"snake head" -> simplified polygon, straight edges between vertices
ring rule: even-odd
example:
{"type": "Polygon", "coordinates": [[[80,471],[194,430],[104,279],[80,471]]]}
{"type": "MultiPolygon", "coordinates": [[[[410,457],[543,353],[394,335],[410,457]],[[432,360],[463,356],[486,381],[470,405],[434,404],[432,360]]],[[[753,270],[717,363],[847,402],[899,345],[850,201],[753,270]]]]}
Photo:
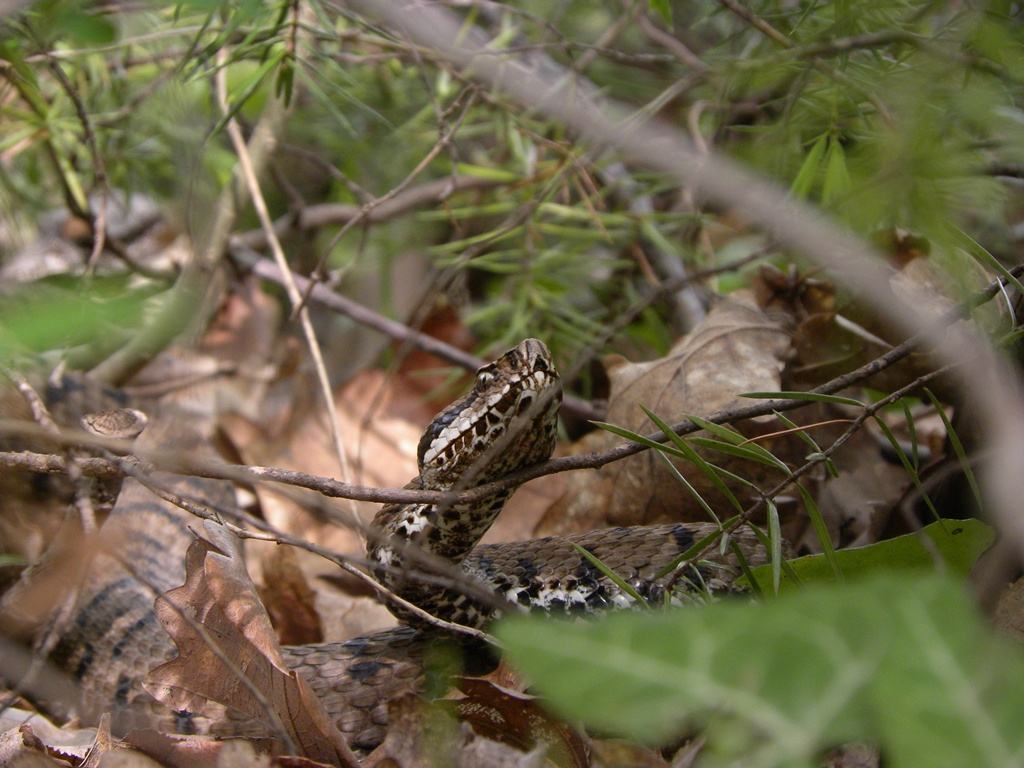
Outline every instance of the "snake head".
{"type": "Polygon", "coordinates": [[[426,486],[438,489],[449,487],[467,472],[474,477],[462,487],[470,487],[549,458],[555,444],[557,417],[562,395],[560,381],[551,353],[541,340],[526,339],[493,362],[479,369],[472,390],[439,413],[425,431],[417,447],[420,476],[426,486]]]}

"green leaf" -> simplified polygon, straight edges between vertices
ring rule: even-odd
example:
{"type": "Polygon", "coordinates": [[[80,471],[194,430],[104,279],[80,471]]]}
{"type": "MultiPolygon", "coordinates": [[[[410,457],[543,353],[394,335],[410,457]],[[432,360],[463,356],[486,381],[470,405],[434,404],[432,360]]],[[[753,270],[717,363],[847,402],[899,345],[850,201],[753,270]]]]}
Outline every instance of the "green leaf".
{"type": "Polygon", "coordinates": [[[781,580],[782,546],[781,528],[777,507],[773,500],[766,500],[768,532],[770,543],[770,556],[768,566],[771,572],[772,587],[772,594],[778,595],[781,580]]]}
{"type": "Polygon", "coordinates": [[[598,421],[591,422],[600,428],[625,439],[642,444],[654,450],[670,454],[681,458],[685,457],[682,451],[675,447],[665,444],[656,442],[640,434],[619,426],[604,422],[598,421]]]}
{"type": "Polygon", "coordinates": [[[801,427],[781,413],[777,411],[773,411],[775,416],[787,429],[792,430],[794,434],[811,447],[814,458],[808,455],[807,460],[828,461],[827,456],[822,452],[820,447],[814,440],[809,433],[809,427],[801,427]],[[820,456],[814,454],[821,454],[820,456]]]}
{"type": "MultiPolygon", "coordinates": [[[[456,167],[460,176],[467,176],[495,181],[501,183],[514,183],[520,181],[521,177],[519,174],[510,172],[499,168],[493,168],[465,163],[458,163],[456,167]]],[[[448,211],[442,211],[438,213],[439,218],[450,216],[452,212],[448,211]]]]}
{"type": "MultiPolygon", "coordinates": [[[[932,523],[916,533],[908,534],[862,547],[835,551],[834,555],[846,578],[862,578],[885,569],[912,570],[934,570],[937,566],[935,555],[941,556],[941,566],[955,576],[966,576],[979,557],[992,545],[995,536],[994,529],[978,520],[944,520],[932,523]],[[928,543],[922,543],[922,536],[928,539],[928,543]]],[[[789,565],[803,583],[834,580],[833,572],[824,555],[816,554],[790,560],[789,565]]],[[[752,569],[755,578],[764,590],[771,588],[773,575],[769,565],[752,569]]],[[[794,582],[784,574],[779,591],[785,592],[794,588],[794,582]]]]}
{"type": "Polygon", "coordinates": [[[692,463],[726,498],[737,511],[742,512],[743,506],[724,482],[719,471],[698,454],[692,446],[682,437],[676,434],[667,423],[647,407],[641,404],[641,408],[657,427],[665,434],[686,460],[692,463]]]}
{"type": "Polygon", "coordinates": [[[821,196],[822,202],[826,204],[846,194],[850,187],[850,176],[847,166],[845,153],[842,145],[838,138],[834,137],[829,140],[828,152],[825,161],[824,179],[821,196]]]}
{"type": "Polygon", "coordinates": [[[822,556],[827,564],[834,578],[840,582],[844,579],[843,571],[837,559],[836,555],[827,526],[815,501],[811,495],[801,483],[797,482],[796,487],[802,498],[804,505],[816,534],[822,547],[822,556]]]}
{"type": "Polygon", "coordinates": [[[568,623],[528,617],[511,617],[498,624],[495,633],[515,666],[524,672],[558,715],[600,731],[653,744],[667,744],[689,729],[702,728],[706,744],[701,756],[713,765],[775,766],[817,765],[823,750],[855,739],[878,744],[890,768],[1024,766],[1024,661],[1019,650],[995,641],[959,584],[941,577],[889,573],[851,584],[816,585],[764,603],[732,601],[662,613],[618,614],[596,623],[568,623]]]}
{"type": "Polygon", "coordinates": [[[610,580],[625,594],[632,598],[638,606],[647,606],[648,602],[640,595],[634,587],[627,582],[604,563],[596,556],[582,546],[574,542],[570,542],[577,552],[593,565],[606,577],[610,580]]]}
{"type": "Polygon", "coordinates": [[[822,164],[822,160],[828,144],[827,136],[822,135],[815,142],[808,153],[790,188],[790,194],[796,199],[806,199],[810,194],[818,177],[822,164]]]}
{"type": "Polygon", "coordinates": [[[1024,285],[997,259],[983,246],[975,240],[965,231],[957,227],[951,227],[956,236],[961,240],[965,249],[971,256],[985,267],[999,274],[1006,282],[1015,287],[1019,293],[1024,294],[1024,285]]]}
{"type": "Polygon", "coordinates": [[[720,425],[703,419],[694,415],[688,414],[685,416],[694,424],[730,444],[737,445],[745,442],[746,438],[733,429],[724,425],[720,425]]]}
{"type": "Polygon", "coordinates": [[[703,537],[684,552],[676,557],[656,574],[655,580],[662,578],[678,568],[682,564],[694,558],[698,554],[702,552],[711,544],[722,537],[726,529],[737,521],[740,517],[736,516],[719,525],[719,529],[703,537]]]}
{"type": "Polygon", "coordinates": [[[669,0],[649,0],[648,4],[651,11],[659,15],[667,26],[671,27],[672,23],[672,12],[669,0]]]}
{"type": "Polygon", "coordinates": [[[26,350],[37,352],[70,347],[94,342],[111,328],[121,329],[137,327],[144,302],[153,293],[152,289],[128,291],[117,278],[96,278],[89,285],[84,281],[73,281],[81,287],[65,292],[25,289],[22,295],[7,301],[0,310],[0,356],[6,357],[26,350]]]}
{"type": "Polygon", "coordinates": [[[981,492],[965,449],[945,411],[931,390],[926,388],[925,391],[943,422],[948,438],[971,488],[976,503],[980,509],[984,508],[981,492]]]}
{"type": "Polygon", "coordinates": [[[109,45],[117,38],[117,29],[107,17],[99,13],[76,7],[72,4],[65,4],[62,11],[58,13],[58,18],[54,20],[54,33],[67,35],[70,40],[83,47],[109,45]]]}
{"type": "Polygon", "coordinates": [[[749,442],[744,445],[736,445],[729,442],[720,441],[699,437],[692,437],[691,443],[705,448],[741,458],[776,467],[788,475],[791,471],[785,463],[778,459],[772,454],[761,446],[753,442],[749,442]]]}
{"type": "Polygon", "coordinates": [[[890,443],[915,487],[919,492],[926,505],[934,518],[938,521],[941,517],[924,486],[915,467],[905,453],[891,429],[879,415],[875,414],[874,419],[879,428],[890,443]]]}

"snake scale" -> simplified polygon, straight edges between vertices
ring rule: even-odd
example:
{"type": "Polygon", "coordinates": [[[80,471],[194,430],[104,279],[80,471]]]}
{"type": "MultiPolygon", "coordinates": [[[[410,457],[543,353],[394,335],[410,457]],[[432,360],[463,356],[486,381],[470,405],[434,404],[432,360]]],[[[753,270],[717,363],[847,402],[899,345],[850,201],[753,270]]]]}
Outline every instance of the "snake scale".
{"type": "MultiPolygon", "coordinates": [[[[737,562],[731,551],[688,569],[688,576],[671,583],[658,572],[716,527],[702,524],[669,524],[591,532],[576,536],[477,546],[515,487],[472,503],[387,505],[376,515],[367,554],[375,577],[395,594],[442,619],[480,628],[496,615],[490,601],[469,598],[453,584],[439,586],[416,577],[417,562],[408,548],[420,547],[483,584],[508,606],[570,614],[630,606],[634,599],[573,546],[588,550],[647,600],[679,602],[696,584],[714,591],[729,585],[737,562]]],[[[51,659],[78,680],[82,698],[73,709],[84,720],[95,720],[102,712],[112,712],[115,733],[144,725],[175,733],[207,732],[222,735],[248,735],[261,730],[225,710],[206,710],[202,716],[167,710],[151,699],[140,683],[150,669],[175,655],[174,644],[153,615],[153,590],[165,591],[183,583],[183,552],[192,538],[193,518],[129,478],[100,533],[107,553],[94,558],[70,621],[51,659]]],[[[406,487],[456,491],[471,488],[550,457],[562,387],[551,356],[544,343],[530,338],[479,371],[472,390],[435,416],[418,445],[419,475],[406,487]]],[[[424,651],[435,639],[403,609],[388,605],[406,623],[393,630],[344,642],[284,647],[285,662],[307,680],[344,737],[357,749],[369,750],[382,741],[387,723],[387,700],[422,688],[424,651]]],[[[189,429],[190,414],[156,414],[138,444],[202,452],[206,437],[189,429]]],[[[231,503],[228,483],[181,476],[162,476],[159,483],[176,494],[215,506],[231,503]]],[[[732,538],[752,565],[765,562],[766,552],[751,534],[735,533],[732,538]]]]}

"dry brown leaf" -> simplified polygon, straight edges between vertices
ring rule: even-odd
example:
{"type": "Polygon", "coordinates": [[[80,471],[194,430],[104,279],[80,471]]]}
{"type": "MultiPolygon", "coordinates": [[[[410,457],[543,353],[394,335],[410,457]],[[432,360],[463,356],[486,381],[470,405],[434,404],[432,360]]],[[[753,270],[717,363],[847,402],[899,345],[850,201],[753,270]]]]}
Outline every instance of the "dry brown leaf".
{"type": "MultiPolygon", "coordinates": [[[[838,547],[864,546],[878,540],[886,518],[905,491],[910,481],[903,466],[885,461],[877,441],[868,429],[860,429],[831,456],[839,471],[839,477],[828,476],[820,485],[816,493],[816,502],[830,532],[833,544],[838,547]]],[[[808,519],[801,517],[803,531],[787,530],[788,538],[800,552],[821,552],[821,546],[808,519]]]]}
{"type": "Polygon", "coordinates": [[[154,730],[137,730],[129,733],[123,738],[122,743],[150,756],[160,764],[169,768],[217,768],[217,758],[225,742],[206,736],[177,736],[154,730]]]}
{"type": "Polygon", "coordinates": [[[35,734],[32,725],[26,723],[18,727],[7,729],[0,734],[0,766],[16,768],[62,768],[69,765],[77,764],[86,747],[81,747],[76,754],[63,753],[58,749],[50,750],[48,745],[35,734]]]}
{"type": "MultiPolygon", "coordinates": [[[[623,768],[627,766],[631,768],[669,768],[669,763],[657,753],[652,750],[627,741],[615,739],[595,739],[590,740],[593,764],[597,768],[623,768]]],[[[670,768],[683,768],[674,762],[670,768]]]]}
{"type": "Polygon", "coordinates": [[[1020,578],[1005,589],[999,600],[996,612],[995,621],[996,627],[1020,644],[1024,645],[1024,578],[1020,578]]]}
{"type": "Polygon", "coordinates": [[[179,656],[151,671],[144,686],[156,698],[176,711],[202,712],[207,700],[218,702],[272,728],[276,725],[266,709],[270,708],[302,755],[335,765],[358,765],[357,760],[307,684],[286,666],[269,619],[259,600],[242,560],[238,540],[226,528],[207,522],[204,527],[211,541],[196,540],[186,554],[186,585],[171,591],[157,601],[156,614],[179,648],[179,656]],[[239,679],[240,669],[268,703],[266,707],[239,679]],[[214,643],[231,664],[226,665],[213,651],[208,641],[214,643]],[[197,631],[193,623],[202,624],[206,639],[197,631]]]}
{"type": "Polygon", "coordinates": [[[291,547],[279,546],[273,548],[262,560],[264,586],[259,591],[262,602],[272,619],[279,641],[285,645],[299,645],[323,642],[323,631],[315,605],[315,596],[300,567],[296,550],[291,547]]]}
{"type": "MultiPolygon", "coordinates": [[[[416,447],[422,427],[391,415],[388,389],[379,407],[373,401],[384,380],[381,372],[370,372],[357,376],[336,394],[335,402],[339,417],[339,429],[348,454],[352,481],[380,487],[403,487],[417,472],[416,447]],[[363,424],[363,415],[374,414],[372,419],[363,424]]],[[[280,467],[343,479],[331,436],[321,413],[315,409],[299,414],[281,433],[271,433],[252,422],[238,418],[225,419],[226,430],[245,463],[280,467]]],[[[326,586],[321,577],[338,577],[339,568],[324,559],[299,553],[298,560],[307,582],[314,587],[316,607],[326,640],[341,640],[393,627],[394,617],[376,600],[358,592],[354,594],[326,586]]],[[[324,525],[296,503],[273,492],[273,488],[261,484],[256,490],[264,517],[278,528],[348,556],[363,557],[364,547],[360,534],[332,523],[324,525]]],[[[377,511],[377,504],[346,502],[367,523],[377,511]]],[[[249,549],[259,568],[266,553],[277,548],[254,546],[249,549]]],[[[310,391],[300,395],[293,391],[293,398],[315,403],[320,400],[310,391]]]]}
{"type": "MultiPolygon", "coordinates": [[[[742,392],[779,390],[782,367],[791,347],[788,333],[759,309],[751,294],[740,291],[722,300],[691,333],[678,342],[664,359],[634,365],[619,359],[610,364],[611,394],[607,421],[645,435],[656,429],[639,407],[641,403],[670,423],[682,420],[686,414],[705,415],[751,402],[736,397],[742,392]]],[[[707,516],[653,451],[649,451],[604,467],[595,473],[574,473],[567,481],[567,492],[547,510],[537,533],[541,535],[561,535],[615,525],[637,525],[671,521],[705,520],[707,516]]],[[[713,461],[760,485],[767,480],[781,478],[781,473],[757,464],[715,452],[713,461]]],[[[688,463],[675,463],[709,504],[718,505],[721,499],[710,483],[688,463]]],[[[604,432],[588,435],[577,447],[578,452],[601,450],[622,443],[622,439],[604,432]]],[[[739,427],[748,437],[767,431],[768,419],[746,421],[739,427]]],[[[780,441],[766,440],[759,444],[777,453],[780,441]]],[[[742,496],[742,487],[734,485],[733,490],[742,496]]]]}
{"type": "Polygon", "coordinates": [[[826,756],[822,764],[824,768],[879,768],[881,761],[880,753],[877,748],[864,744],[850,744],[835,750],[826,756]]]}
{"type": "Polygon", "coordinates": [[[479,736],[466,723],[461,726],[437,703],[426,703],[409,694],[390,701],[388,707],[389,729],[385,742],[364,761],[364,768],[435,768],[439,766],[451,766],[455,768],[543,768],[551,764],[546,757],[544,745],[525,753],[513,747],[479,736]]]}
{"type": "Polygon", "coordinates": [[[477,734],[493,741],[515,747],[523,752],[530,752],[542,744],[546,749],[546,762],[550,765],[580,768],[587,768],[590,764],[586,739],[565,724],[551,717],[536,702],[536,697],[497,684],[490,679],[463,677],[458,680],[459,689],[463,696],[455,700],[453,708],[459,719],[470,724],[477,734]]]}
{"type": "Polygon", "coordinates": [[[81,584],[93,559],[102,549],[102,543],[96,534],[86,535],[83,531],[80,518],[76,515],[66,515],[63,523],[57,531],[52,543],[45,553],[22,572],[18,581],[12,585],[0,599],[0,617],[3,621],[7,634],[13,636],[34,631],[51,616],[53,611],[73,596],[73,590],[81,584]]]}

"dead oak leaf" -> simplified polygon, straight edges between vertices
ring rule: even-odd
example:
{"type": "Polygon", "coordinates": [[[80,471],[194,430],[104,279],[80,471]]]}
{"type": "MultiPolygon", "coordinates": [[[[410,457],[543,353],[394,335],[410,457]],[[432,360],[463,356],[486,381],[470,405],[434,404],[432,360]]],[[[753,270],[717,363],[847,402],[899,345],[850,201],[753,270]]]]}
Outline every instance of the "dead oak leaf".
{"type": "MultiPolygon", "coordinates": [[[[707,415],[751,402],[738,397],[743,392],[780,390],[782,372],[792,344],[787,330],[761,309],[750,292],[739,291],[721,300],[692,332],[677,342],[663,359],[642,363],[630,363],[619,357],[606,361],[611,387],[607,421],[645,435],[657,430],[639,406],[643,404],[671,424],[682,420],[688,414],[707,415]]],[[[642,525],[660,522],[705,520],[705,512],[652,450],[606,466],[594,473],[574,473],[567,481],[568,491],[548,509],[537,531],[542,535],[561,535],[615,525],[642,525]]],[[[756,484],[781,477],[781,472],[744,460],[698,448],[699,453],[756,484]]],[[[713,504],[719,499],[713,485],[689,463],[672,460],[700,495],[713,504]]],[[[605,432],[590,434],[577,447],[579,452],[601,451],[623,442],[621,438],[605,432]]],[[[768,431],[771,417],[749,420],[737,427],[749,437],[768,431]]],[[[778,447],[769,441],[760,443],[772,451],[778,447]]],[[[742,493],[743,487],[730,481],[734,492],[742,493]]]]}
{"type": "Polygon", "coordinates": [[[286,666],[270,622],[244,566],[238,539],[222,526],[207,522],[205,528],[209,541],[197,538],[186,554],[186,583],[158,599],[155,608],[158,617],[179,648],[179,656],[151,671],[144,686],[156,698],[178,712],[201,712],[208,700],[218,702],[278,731],[283,730],[301,754],[317,761],[337,765],[356,766],[358,762],[307,683],[286,666]]]}

